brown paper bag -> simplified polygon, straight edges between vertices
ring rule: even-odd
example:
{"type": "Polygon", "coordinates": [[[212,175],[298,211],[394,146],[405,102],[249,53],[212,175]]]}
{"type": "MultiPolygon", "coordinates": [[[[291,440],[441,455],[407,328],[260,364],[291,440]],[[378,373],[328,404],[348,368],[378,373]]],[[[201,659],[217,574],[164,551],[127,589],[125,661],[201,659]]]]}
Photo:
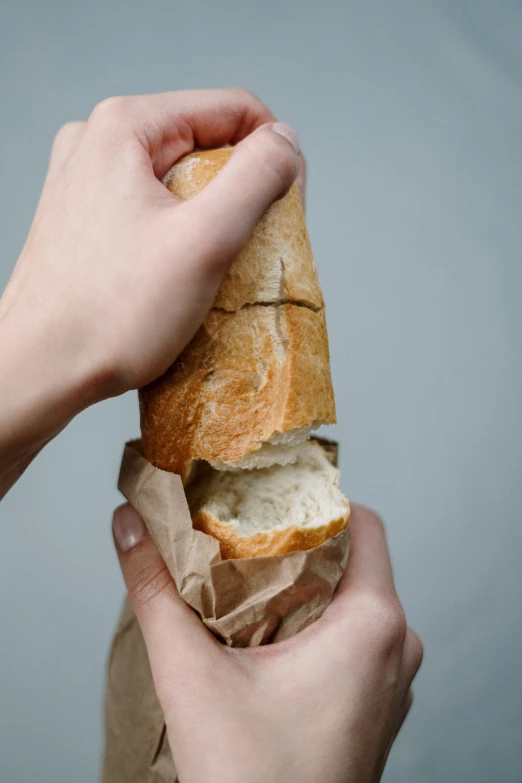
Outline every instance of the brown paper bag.
{"type": "MultiPolygon", "coordinates": [[[[253,646],[283,640],[299,632],[319,617],[329,603],[347,562],[350,534],[347,529],[314,549],[277,556],[222,561],[217,540],[193,528],[180,476],[154,468],[141,454],[139,440],[126,445],[120,470],[119,489],[141,514],[176,584],[181,597],[197,612],[208,629],[227,645],[238,647],[253,646]]],[[[177,778],[166,732],[163,715],[155,692],[143,638],[131,608],[126,602],[111,650],[105,708],[106,738],[102,783],[175,783],[177,778]]],[[[336,445],[321,441],[335,463],[336,445]]]]}

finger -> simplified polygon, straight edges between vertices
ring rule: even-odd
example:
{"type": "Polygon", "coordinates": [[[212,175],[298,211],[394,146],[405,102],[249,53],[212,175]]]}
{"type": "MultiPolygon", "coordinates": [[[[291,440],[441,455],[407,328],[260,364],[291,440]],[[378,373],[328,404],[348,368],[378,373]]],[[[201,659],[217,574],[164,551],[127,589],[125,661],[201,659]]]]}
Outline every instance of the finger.
{"type": "Polygon", "coordinates": [[[413,702],[413,689],[410,688],[407,692],[398,710],[396,727],[389,746],[387,756],[388,756],[392,746],[404,724],[405,721],[411,709],[413,702]]]}
{"type": "Polygon", "coordinates": [[[141,517],[130,504],[125,504],[116,510],[113,520],[113,532],[116,548],[129,597],[143,634],[153,673],[164,676],[169,673],[169,664],[179,667],[180,661],[186,664],[199,656],[209,646],[211,637],[195,614],[179,596],[174,582],[141,517]]]}
{"type": "Polygon", "coordinates": [[[96,107],[88,123],[106,134],[107,130],[134,135],[140,140],[152,160],[155,175],[161,178],[181,156],[191,151],[196,147],[211,148],[237,143],[263,124],[275,120],[274,115],[258,98],[248,91],[239,89],[215,89],[164,93],[153,95],[114,98],[104,101],[96,107]]]}
{"type": "Polygon", "coordinates": [[[407,693],[406,697],[403,701],[399,708],[396,725],[386,749],[379,771],[379,775],[377,779],[381,778],[390,753],[394,743],[408,715],[413,703],[413,691],[411,688],[407,693]]]}
{"type": "Polygon", "coordinates": [[[52,161],[60,165],[66,162],[77,149],[85,132],[86,126],[86,122],[70,122],[60,128],[55,137],[52,150],[52,161]]]}
{"type": "Polygon", "coordinates": [[[307,164],[306,159],[301,152],[300,155],[300,162],[299,171],[296,179],[296,183],[300,194],[303,211],[306,211],[306,196],[307,174],[307,164]]]}
{"type": "Polygon", "coordinates": [[[411,685],[419,670],[423,659],[423,645],[417,633],[410,627],[408,627],[404,644],[403,652],[399,676],[398,691],[401,698],[410,690],[411,685]]]}
{"type": "Polygon", "coordinates": [[[414,696],[412,687],[408,691],[401,713],[401,716],[399,722],[398,732],[402,726],[412,706],[414,696]]]}
{"type": "Polygon", "coordinates": [[[201,224],[201,235],[206,245],[215,255],[216,260],[230,262],[241,251],[261,218],[271,204],[286,192],[295,180],[299,163],[299,141],[296,133],[286,125],[276,123],[261,127],[236,146],[230,159],[219,173],[203,190],[184,206],[191,210],[201,224]]]}
{"type": "Polygon", "coordinates": [[[383,769],[393,745],[408,715],[413,703],[413,695],[412,682],[416,675],[421,665],[423,656],[423,648],[421,640],[413,629],[408,627],[404,645],[404,649],[397,687],[397,706],[395,725],[384,759],[383,769]]]}
{"type": "Polygon", "coordinates": [[[360,505],[351,504],[350,525],[351,536],[350,551],[347,567],[338,588],[337,595],[357,590],[395,593],[391,561],[383,523],[375,512],[360,505]]]}

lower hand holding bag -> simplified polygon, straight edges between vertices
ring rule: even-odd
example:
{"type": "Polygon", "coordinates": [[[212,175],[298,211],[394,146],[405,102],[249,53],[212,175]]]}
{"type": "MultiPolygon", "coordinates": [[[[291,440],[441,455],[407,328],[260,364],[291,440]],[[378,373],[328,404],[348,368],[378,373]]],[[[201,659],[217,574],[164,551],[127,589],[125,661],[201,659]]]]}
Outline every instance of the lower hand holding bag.
{"type": "MultiPolygon", "coordinates": [[[[142,516],[175,582],[180,595],[198,614],[209,630],[226,645],[237,647],[248,647],[281,641],[294,635],[316,620],[329,604],[346,565],[349,549],[349,531],[348,527],[315,548],[275,556],[222,560],[219,542],[213,537],[194,529],[180,476],[152,467],[141,454],[139,441],[128,443],[124,452],[119,481],[120,490],[142,516]]],[[[176,783],[177,777],[167,737],[163,714],[155,693],[145,645],[136,619],[127,601],[111,648],[105,708],[106,736],[102,783],[176,783]]],[[[323,448],[334,463],[336,459],[336,447],[323,442],[323,448]]]]}

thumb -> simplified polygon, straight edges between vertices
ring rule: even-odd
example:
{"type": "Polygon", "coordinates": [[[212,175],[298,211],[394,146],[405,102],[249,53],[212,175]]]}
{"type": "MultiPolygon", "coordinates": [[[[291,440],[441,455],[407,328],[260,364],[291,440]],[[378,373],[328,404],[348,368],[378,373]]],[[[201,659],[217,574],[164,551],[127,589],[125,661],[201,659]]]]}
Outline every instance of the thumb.
{"type": "Polygon", "coordinates": [[[235,146],[231,158],[213,180],[196,196],[187,203],[201,221],[210,246],[215,248],[216,259],[231,260],[243,249],[259,221],[271,204],[286,193],[296,179],[301,163],[299,136],[292,128],[280,122],[261,127],[235,146]]]}
{"type": "Polygon", "coordinates": [[[145,640],[153,675],[160,700],[160,682],[171,682],[174,677],[187,676],[187,666],[191,667],[204,656],[208,656],[209,650],[217,644],[195,613],[179,596],[176,586],[141,517],[133,507],[128,503],[116,509],[113,519],[113,536],[120,564],[130,600],[145,640]]]}

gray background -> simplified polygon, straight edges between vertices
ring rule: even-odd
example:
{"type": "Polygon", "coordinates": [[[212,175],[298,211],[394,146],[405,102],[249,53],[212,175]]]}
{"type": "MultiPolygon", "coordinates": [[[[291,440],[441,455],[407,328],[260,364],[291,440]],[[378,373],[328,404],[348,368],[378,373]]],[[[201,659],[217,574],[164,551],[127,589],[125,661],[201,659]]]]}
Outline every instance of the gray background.
{"type": "MultiPolygon", "coordinates": [[[[385,776],[385,781],[504,783],[522,782],[522,486],[522,318],[521,313],[522,171],[522,3],[497,0],[436,0],[335,2],[118,0],[62,1],[2,0],[0,15],[0,233],[0,284],[5,284],[22,245],[36,205],[54,132],[63,121],[85,118],[95,103],[107,95],[202,86],[247,85],[299,131],[309,160],[309,227],[327,303],[339,421],[344,488],[350,497],[375,506],[387,521],[398,586],[410,621],[425,641],[426,655],[416,690],[416,705],[394,749],[385,776]]],[[[101,705],[106,651],[122,597],[122,584],[109,533],[111,513],[120,500],[114,486],[123,441],[138,432],[136,399],[130,395],[87,411],[45,450],[2,504],[0,562],[0,781],[7,783],[42,781],[86,783],[96,779],[101,742],[101,705]]]]}

